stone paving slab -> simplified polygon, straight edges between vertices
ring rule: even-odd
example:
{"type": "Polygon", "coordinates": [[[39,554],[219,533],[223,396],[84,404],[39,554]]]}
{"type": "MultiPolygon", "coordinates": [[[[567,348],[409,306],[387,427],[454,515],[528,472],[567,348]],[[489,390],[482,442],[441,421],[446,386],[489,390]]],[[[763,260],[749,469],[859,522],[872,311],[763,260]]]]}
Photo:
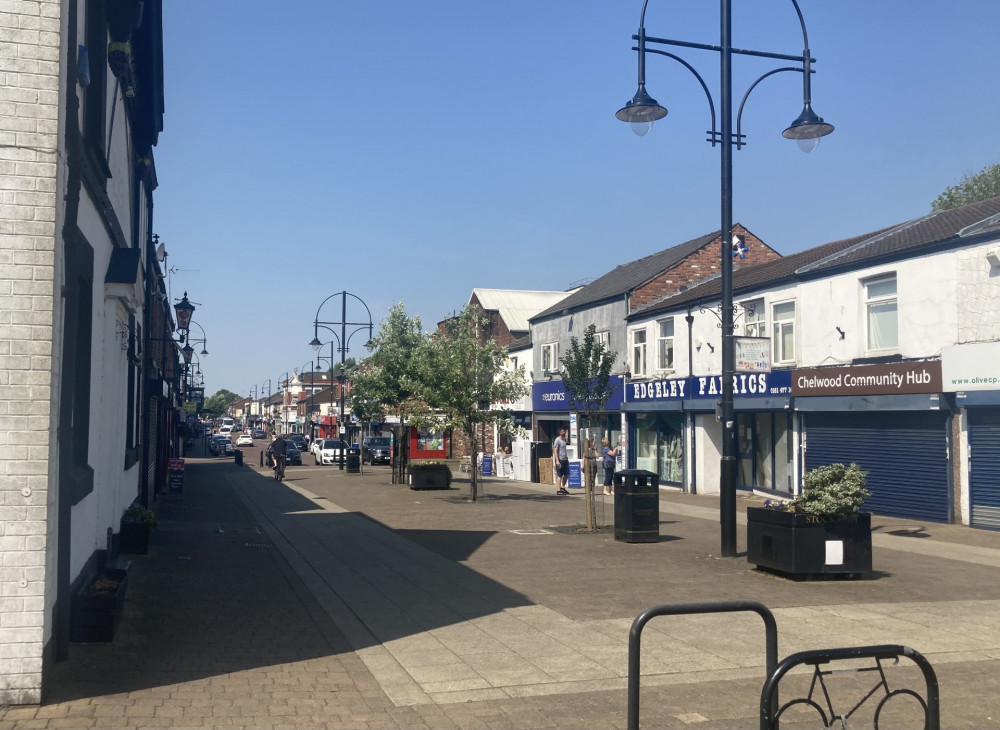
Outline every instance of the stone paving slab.
{"type": "MultiPolygon", "coordinates": [[[[529,486],[497,480],[489,485],[490,502],[468,505],[459,488],[436,494],[388,484],[388,470],[376,468],[357,478],[327,467],[292,467],[285,485],[221,459],[191,464],[183,498],[162,500],[150,555],[134,561],[123,623],[114,643],[71,646],[71,660],[55,666],[44,706],[0,710],[0,728],[51,727],[552,727],[625,727],[627,630],[636,612],[656,603],[752,598],[772,607],[779,624],[780,654],[846,641],[906,643],[930,655],[941,679],[945,727],[1000,727],[993,700],[1000,695],[1000,587],[993,559],[1000,551],[998,536],[964,535],[953,526],[919,526],[924,539],[892,534],[915,526],[884,521],[888,546],[877,548],[874,580],[797,582],[760,573],[742,561],[717,557],[718,524],[711,498],[671,495],[661,498],[663,541],[648,545],[617,544],[606,535],[575,535],[565,530],[582,520],[583,499],[556,498],[529,486]]],[[[756,727],[756,706],[763,676],[763,633],[758,617],[733,615],[656,618],[644,632],[643,727],[756,727]]]]}

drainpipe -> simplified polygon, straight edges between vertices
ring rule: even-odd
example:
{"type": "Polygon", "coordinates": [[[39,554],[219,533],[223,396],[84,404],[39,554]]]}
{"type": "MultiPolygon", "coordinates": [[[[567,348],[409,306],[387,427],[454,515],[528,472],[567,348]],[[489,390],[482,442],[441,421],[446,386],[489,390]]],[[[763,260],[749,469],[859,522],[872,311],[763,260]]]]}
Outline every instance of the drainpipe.
{"type": "MultiPolygon", "coordinates": [[[[687,416],[690,432],[690,451],[689,455],[690,471],[690,475],[689,486],[691,494],[697,494],[696,482],[697,474],[695,455],[696,436],[695,419],[695,415],[692,413],[687,416]]],[[[690,306],[685,319],[688,325],[688,372],[689,382],[693,375],[693,323],[694,319],[690,306]]]]}

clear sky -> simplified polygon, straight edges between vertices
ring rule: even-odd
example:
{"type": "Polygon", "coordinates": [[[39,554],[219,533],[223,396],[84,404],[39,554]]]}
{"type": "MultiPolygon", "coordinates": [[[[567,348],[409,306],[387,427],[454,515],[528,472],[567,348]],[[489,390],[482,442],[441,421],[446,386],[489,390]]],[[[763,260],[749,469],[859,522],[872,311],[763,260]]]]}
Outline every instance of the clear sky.
{"type": "MultiPolygon", "coordinates": [[[[631,51],[641,0],[295,0],[172,0],[164,3],[165,127],[156,150],[155,230],[167,246],[172,296],[189,291],[211,355],[201,361],[208,395],[224,388],[244,395],[274,389],[287,371],[309,369],[314,318],[325,297],[347,290],[367,303],[376,327],[396,300],[428,328],[465,304],[474,287],[561,290],[593,279],[624,263],[716,230],[720,227],[720,153],[706,142],[708,103],[694,76],[675,60],[648,57],[647,91],[671,112],[643,139],[613,117],[636,90],[636,53],[631,51]]],[[[802,111],[802,74],[780,73],[763,81],[748,99],[742,120],[749,147],[734,152],[734,218],[784,255],[924,215],[941,190],[999,160],[1000,0],[799,0],[815,63],[813,109],[837,128],[809,155],[779,134],[802,111]]],[[[783,0],[733,0],[733,45],[740,48],[800,55],[803,41],[792,3],[783,0]]],[[[719,3],[702,0],[648,0],[646,35],[717,45],[719,3]]],[[[735,56],[734,106],[758,76],[785,63],[735,56]]],[[[717,53],[671,48],[699,71],[720,105],[717,53]]],[[[341,320],[339,295],[318,312],[321,322],[341,320]]],[[[363,332],[351,339],[349,357],[365,356],[363,332]]],[[[349,297],[348,321],[368,315],[349,297]]]]}

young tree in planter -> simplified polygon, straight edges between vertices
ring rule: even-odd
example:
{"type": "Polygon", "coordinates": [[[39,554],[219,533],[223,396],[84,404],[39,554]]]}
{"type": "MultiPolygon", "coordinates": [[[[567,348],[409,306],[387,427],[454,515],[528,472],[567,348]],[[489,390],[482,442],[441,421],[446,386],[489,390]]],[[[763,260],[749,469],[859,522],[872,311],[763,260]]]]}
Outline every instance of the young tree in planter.
{"type": "Polygon", "coordinates": [[[400,416],[401,425],[396,430],[396,457],[394,461],[393,484],[405,481],[405,458],[400,458],[401,454],[405,455],[406,431],[402,425],[405,421],[405,404],[414,396],[414,358],[423,347],[427,336],[423,333],[420,318],[408,316],[402,303],[394,303],[370,345],[371,355],[363,361],[352,377],[351,406],[364,419],[387,413],[393,413],[400,416]]]}
{"type": "MultiPolygon", "coordinates": [[[[507,349],[497,345],[494,339],[485,340],[483,333],[488,320],[479,307],[468,304],[457,317],[447,320],[438,331],[430,335],[414,362],[418,373],[417,399],[409,401],[412,422],[442,428],[461,429],[470,441],[474,460],[482,446],[479,434],[481,424],[497,425],[502,429],[512,428],[510,409],[494,408],[494,404],[516,400],[527,394],[523,365],[513,371],[506,368],[507,349]]],[[[471,472],[471,500],[478,500],[478,475],[475,467],[471,472]]]]}
{"type": "MultiPolygon", "coordinates": [[[[603,410],[609,398],[613,395],[615,388],[610,382],[611,372],[616,359],[615,354],[607,350],[596,338],[596,327],[592,324],[585,329],[582,343],[573,337],[567,354],[562,360],[562,381],[567,394],[569,407],[586,417],[587,426],[592,427],[597,413],[603,410]]],[[[587,529],[596,529],[592,498],[596,469],[596,449],[594,441],[591,437],[581,448],[584,460],[587,513],[587,529]]]]}

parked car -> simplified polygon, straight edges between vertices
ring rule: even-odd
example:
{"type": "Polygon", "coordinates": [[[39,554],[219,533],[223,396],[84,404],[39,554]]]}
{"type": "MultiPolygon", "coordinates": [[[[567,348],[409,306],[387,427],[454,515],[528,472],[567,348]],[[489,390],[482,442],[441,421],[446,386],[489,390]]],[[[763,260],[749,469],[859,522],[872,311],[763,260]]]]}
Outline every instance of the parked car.
{"type": "Polygon", "coordinates": [[[362,449],[362,463],[375,464],[389,464],[391,460],[391,437],[375,437],[371,436],[363,438],[362,449]]]}
{"type": "Polygon", "coordinates": [[[257,429],[252,431],[251,435],[253,439],[262,439],[266,438],[265,431],[257,429]]]}
{"type": "Polygon", "coordinates": [[[233,445],[232,441],[227,438],[223,443],[226,457],[227,456],[233,455],[235,451],[234,445],[233,445]]]}
{"type": "Polygon", "coordinates": [[[238,437],[236,445],[238,446],[254,446],[254,441],[251,435],[244,433],[238,437]]]}
{"type": "MultiPolygon", "coordinates": [[[[316,465],[338,464],[341,456],[341,450],[347,448],[346,443],[339,439],[317,439],[313,453],[316,465]]],[[[347,453],[345,450],[345,459],[347,453]]]]}
{"type": "Polygon", "coordinates": [[[299,451],[307,451],[307,446],[306,441],[303,435],[299,433],[285,434],[285,440],[296,445],[299,451]]]}
{"type": "Polygon", "coordinates": [[[214,434],[209,441],[209,452],[216,456],[226,454],[227,452],[226,444],[228,444],[231,449],[232,447],[232,443],[229,437],[221,434],[214,434]]]}
{"type": "Polygon", "coordinates": [[[286,448],[286,465],[302,465],[301,451],[297,448],[295,444],[290,442],[286,448]]]}

